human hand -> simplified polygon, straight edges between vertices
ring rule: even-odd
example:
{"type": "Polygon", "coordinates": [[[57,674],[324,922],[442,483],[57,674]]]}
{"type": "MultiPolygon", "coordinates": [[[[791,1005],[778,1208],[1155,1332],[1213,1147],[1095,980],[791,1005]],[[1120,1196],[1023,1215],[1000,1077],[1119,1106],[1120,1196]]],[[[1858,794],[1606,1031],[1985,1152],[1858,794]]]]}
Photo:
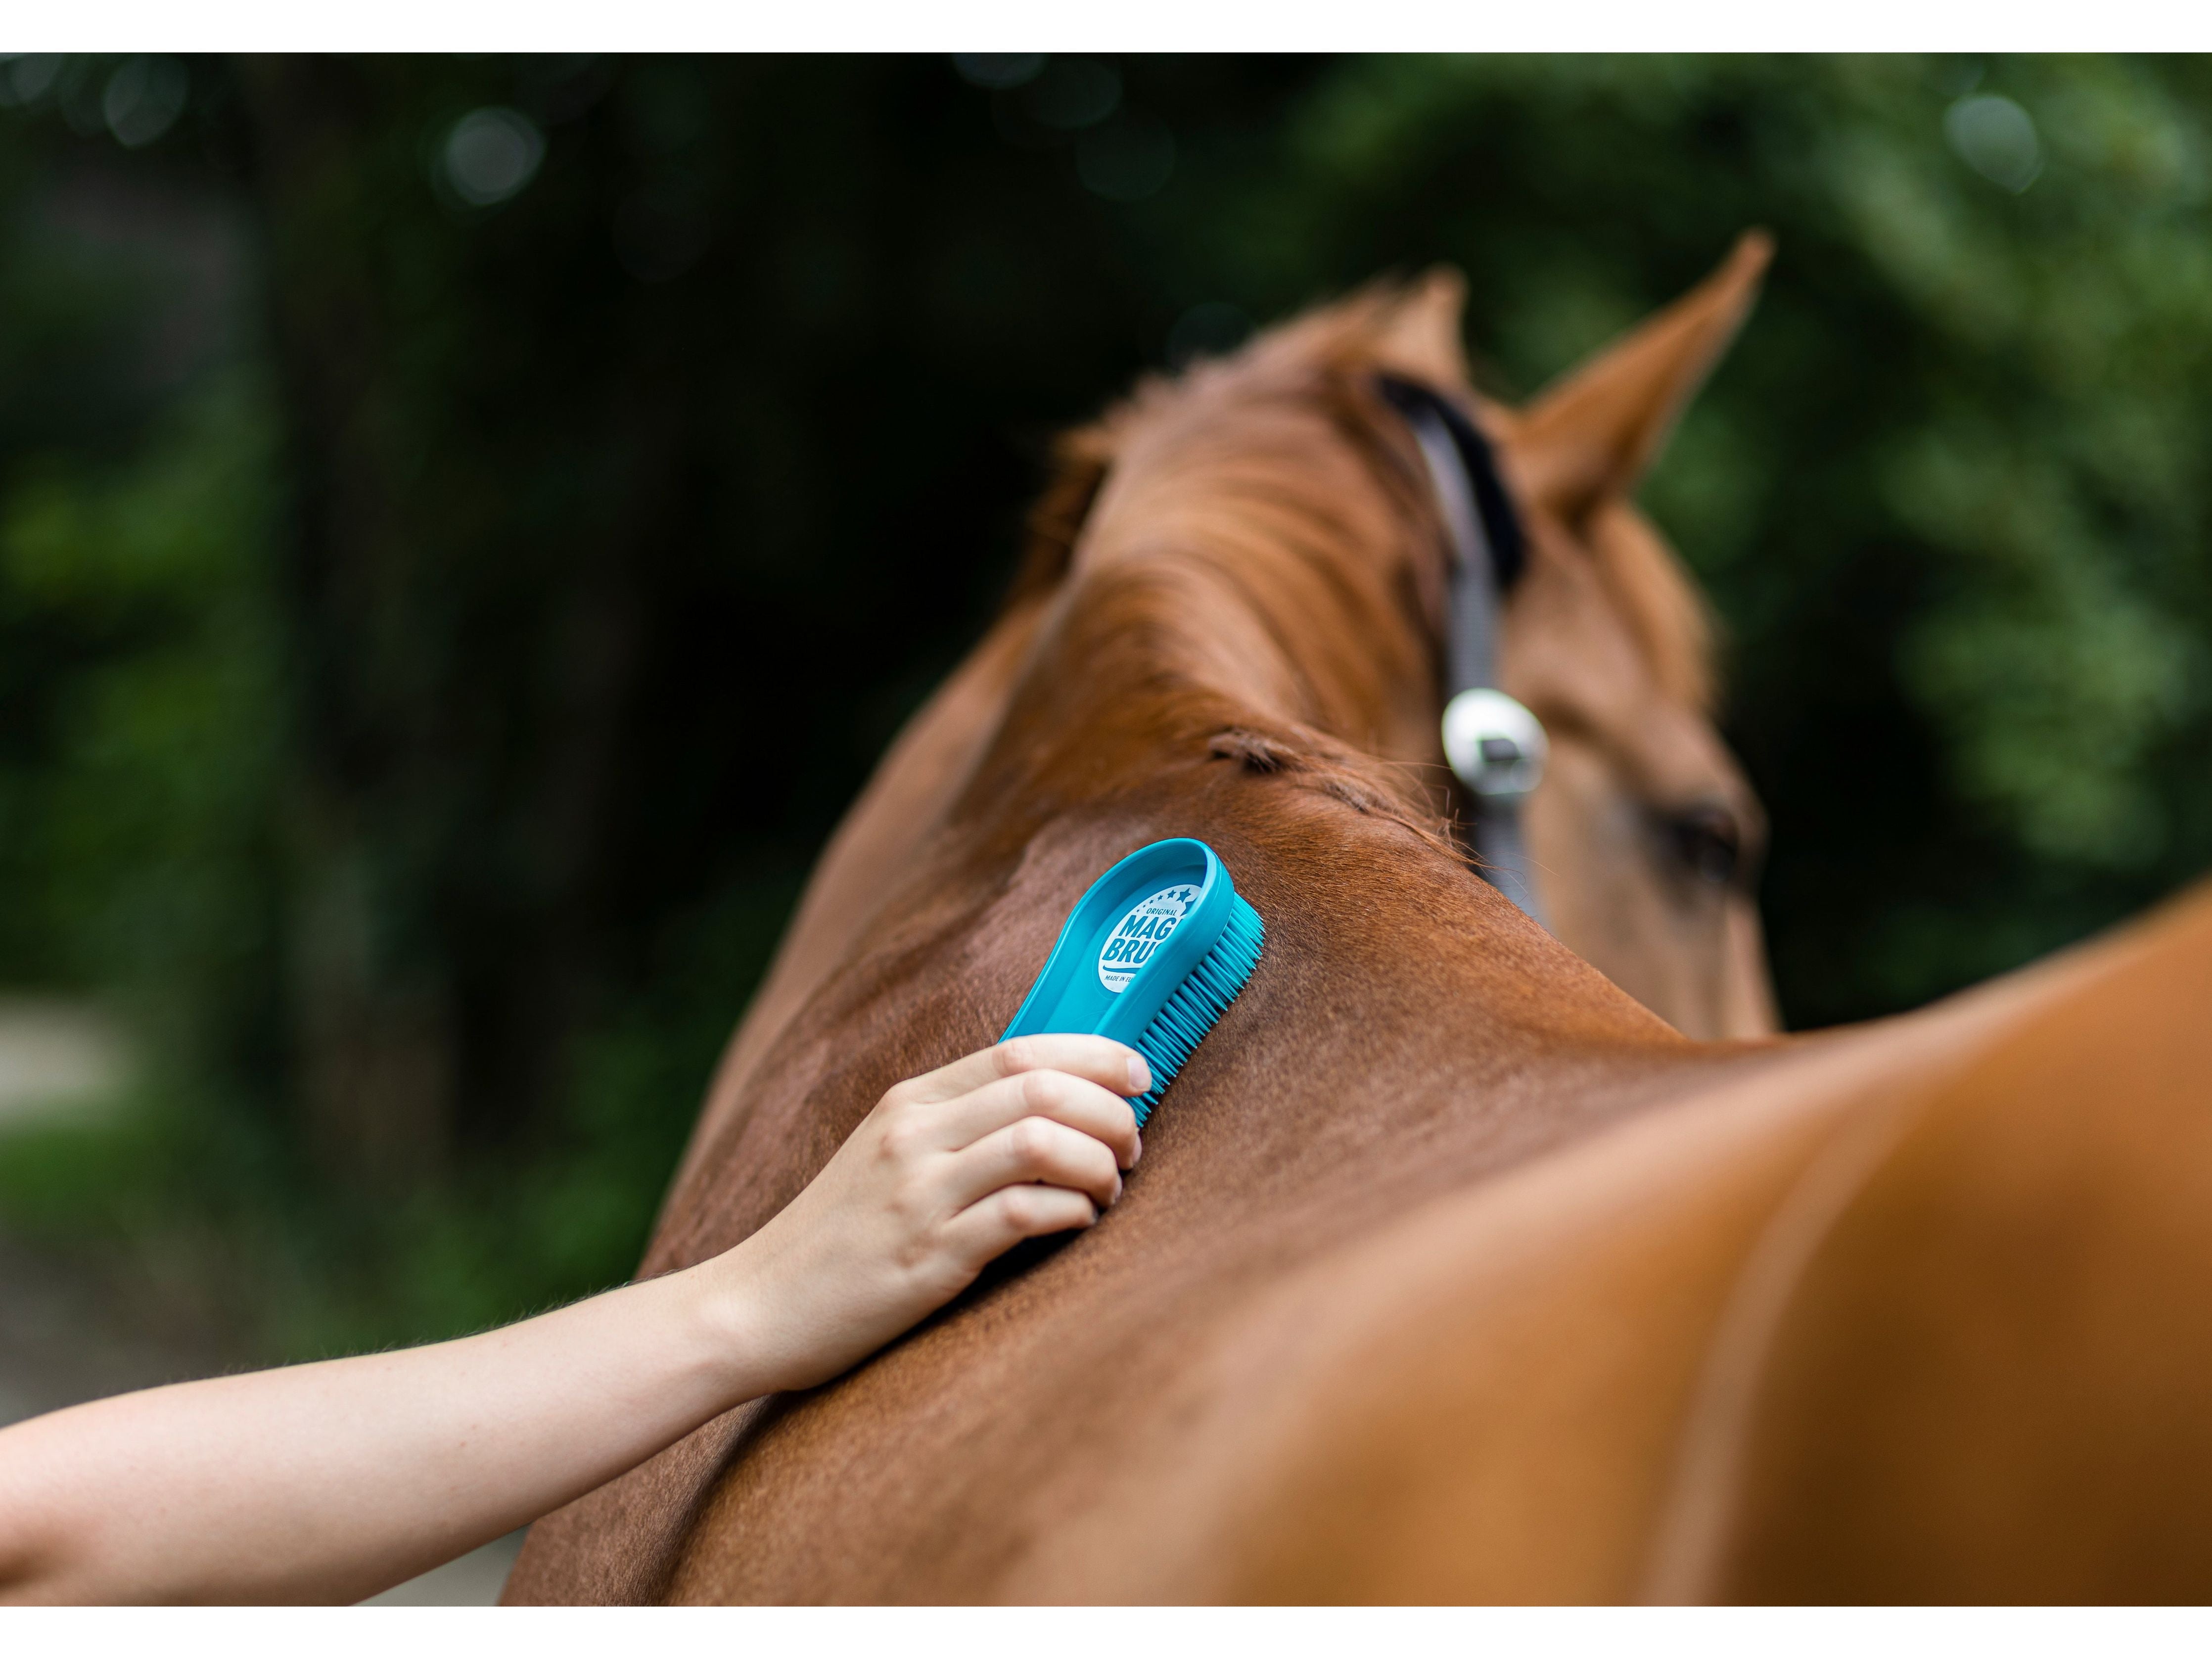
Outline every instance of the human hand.
{"type": "Polygon", "coordinates": [[[986,1264],[1021,1239],[1089,1226],[1121,1195],[1121,1170],[1134,1167],[1142,1148],[1129,1100],[1152,1085],[1143,1057],[1119,1042],[1097,1036],[1045,1035],[1013,1038],[890,1089],[800,1196],[743,1243],[696,1270],[716,1284],[738,1326],[732,1338],[782,1390],[808,1387],[833,1377],[964,1290],[986,1264]]]}

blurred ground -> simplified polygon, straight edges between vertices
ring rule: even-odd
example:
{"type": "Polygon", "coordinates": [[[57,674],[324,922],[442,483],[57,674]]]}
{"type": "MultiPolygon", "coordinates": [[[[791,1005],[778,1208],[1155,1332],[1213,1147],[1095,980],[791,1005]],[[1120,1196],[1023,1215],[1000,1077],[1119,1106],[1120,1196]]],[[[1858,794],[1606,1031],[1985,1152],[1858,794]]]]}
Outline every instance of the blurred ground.
{"type": "Polygon", "coordinates": [[[94,1009],[78,1002],[51,998],[0,996],[0,1127],[62,1115],[81,1117],[114,1098],[125,1074],[126,1055],[119,1032],[94,1009]]]}
{"type": "Polygon", "coordinates": [[[367,1605],[438,1606],[483,1606],[495,1603],[526,1534],[525,1528],[452,1562],[370,1599],[367,1605]]]}

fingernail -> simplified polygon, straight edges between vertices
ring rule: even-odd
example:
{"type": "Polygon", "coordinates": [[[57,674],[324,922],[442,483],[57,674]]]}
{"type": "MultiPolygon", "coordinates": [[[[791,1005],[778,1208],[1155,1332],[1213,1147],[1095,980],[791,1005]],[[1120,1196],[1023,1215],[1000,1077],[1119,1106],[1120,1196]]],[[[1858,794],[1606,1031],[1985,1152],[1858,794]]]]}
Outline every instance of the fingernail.
{"type": "Polygon", "coordinates": [[[1143,1145],[1140,1132],[1136,1136],[1130,1166],[1133,1170],[1141,1159],[1143,1150],[1143,1145]]]}
{"type": "Polygon", "coordinates": [[[1132,1055],[1127,1063],[1127,1077],[1131,1093],[1141,1094],[1148,1091],[1152,1085],[1149,1067],[1142,1056],[1132,1055]]]}

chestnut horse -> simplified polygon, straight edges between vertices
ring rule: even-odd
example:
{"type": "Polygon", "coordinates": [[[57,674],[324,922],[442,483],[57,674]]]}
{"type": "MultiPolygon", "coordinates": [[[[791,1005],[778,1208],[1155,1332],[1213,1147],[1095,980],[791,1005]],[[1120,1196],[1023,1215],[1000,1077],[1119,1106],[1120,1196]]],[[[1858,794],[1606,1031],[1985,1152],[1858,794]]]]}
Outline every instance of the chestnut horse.
{"type": "Polygon", "coordinates": [[[770,976],[726,1055],[642,1271],[660,1273],[732,1245],[793,1196],[888,1086],[995,1036],[1088,881],[1134,847],[1175,834],[1210,842],[1267,922],[1264,960],[1162,1103],[1121,1203],[1092,1231],[1009,1267],[832,1385],[742,1407],[536,1526],[507,1589],[514,1601],[2203,1599],[2212,1583],[2212,898],[1913,1016],[1803,1039],[1771,1039],[1757,929],[1741,877],[1759,833],[1757,809],[1704,717],[1709,675],[1694,597],[1627,494],[1746,307],[1765,249],[1749,239],[1713,279],[1522,414],[1473,398],[1457,346],[1459,290],[1449,277],[1356,295],[1135,398],[1070,442],[1006,613],[896,744],[825,854],[770,976]],[[1446,534],[1415,441],[1375,386],[1385,371],[1457,398],[1490,435],[1528,523],[1529,565],[1504,613],[1500,680],[1550,727],[1554,762],[1527,826],[1555,938],[1471,871],[1437,779],[1446,534]]]}

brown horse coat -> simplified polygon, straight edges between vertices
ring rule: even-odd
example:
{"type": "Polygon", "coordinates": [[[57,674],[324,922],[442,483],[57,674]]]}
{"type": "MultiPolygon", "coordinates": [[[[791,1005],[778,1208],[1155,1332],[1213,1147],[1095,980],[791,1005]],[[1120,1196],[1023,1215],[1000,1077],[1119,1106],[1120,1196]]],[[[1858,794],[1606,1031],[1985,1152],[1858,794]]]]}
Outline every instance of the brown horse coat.
{"type": "MultiPolygon", "coordinates": [[[[1370,389],[1378,366],[1465,392],[1441,286],[1347,301],[1133,403],[1075,444],[1041,516],[1036,562],[1004,619],[896,746],[825,854],[776,965],[725,1062],[643,1270],[659,1273],[734,1244],[792,1198],[890,1085],[994,1038],[1089,879],[1133,848],[1170,834],[1206,839],[1268,923],[1261,966],[1164,1100],[1122,1201],[1094,1231],[1003,1273],[831,1386],[741,1408],[535,1528],[510,1600],[1512,1599],[2203,1596],[2212,1581],[2212,1117],[2205,1091],[2212,900],[1909,1018],[1791,1042],[1691,1042],[1498,897],[1455,850],[1434,762],[1443,539],[1411,441],[1370,389]]],[[[1626,638],[1665,611],[1623,498],[1674,406],[1630,418],[1583,386],[1523,418],[1482,406],[1530,514],[1537,572],[1506,615],[1507,682],[1589,762],[1572,822],[1610,811],[1607,778],[1656,802],[1719,798],[1755,834],[1755,812],[1658,636],[1589,674],[1530,654],[1582,592],[1609,587],[1626,638]]],[[[1660,331],[1700,372],[1748,294],[1742,264],[1660,331]]],[[[1711,955],[1737,954],[1706,1007],[1757,1010],[1741,906],[1691,893],[1711,955]]]]}

